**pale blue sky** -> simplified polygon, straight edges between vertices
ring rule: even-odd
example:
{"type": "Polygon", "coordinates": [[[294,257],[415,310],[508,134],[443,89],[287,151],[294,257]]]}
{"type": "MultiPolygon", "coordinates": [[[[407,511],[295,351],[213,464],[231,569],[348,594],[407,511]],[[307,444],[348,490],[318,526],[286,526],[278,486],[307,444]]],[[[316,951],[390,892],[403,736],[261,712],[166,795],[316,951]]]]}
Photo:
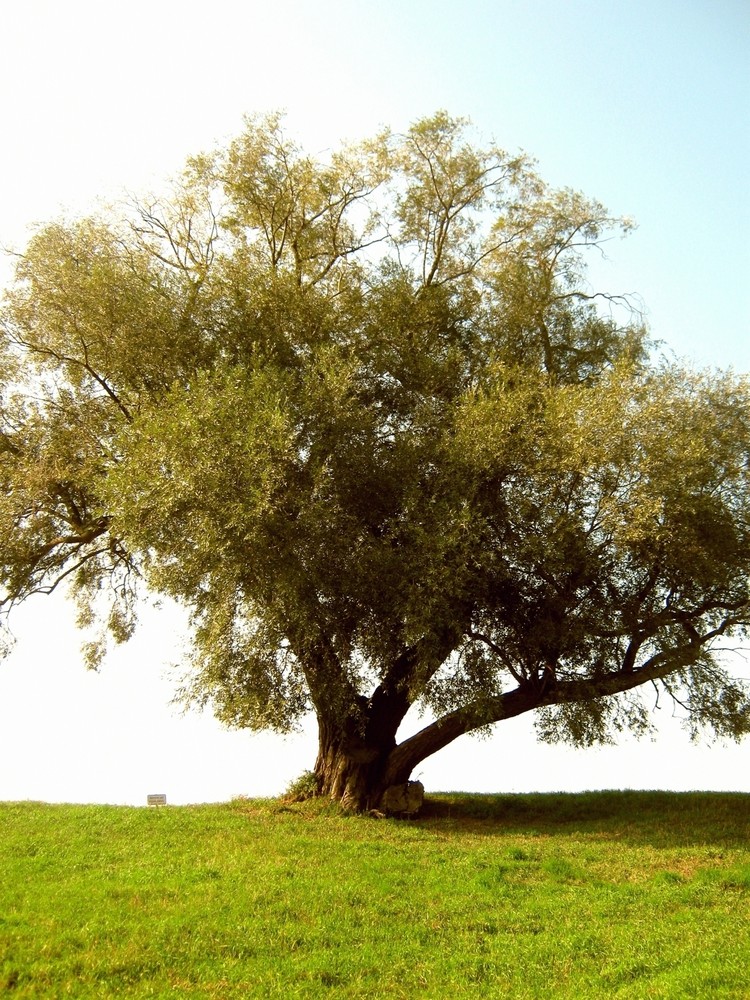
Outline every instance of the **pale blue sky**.
{"type": "MultiPolygon", "coordinates": [[[[133,0],[103,3],[80,0],[5,0],[0,39],[0,245],[22,245],[28,225],[117,195],[124,187],[139,191],[179,169],[185,157],[238,131],[243,113],[285,108],[291,128],[312,151],[364,136],[386,123],[397,129],[439,108],[473,118],[479,133],[537,157],[542,175],[556,185],[579,188],[618,213],[634,217],[640,227],[626,242],[613,242],[602,276],[611,291],[639,293],[654,335],[695,362],[750,370],[750,115],[750,6],[739,0],[568,0],[540,0],[449,3],[438,0],[276,0],[273,5],[231,0],[133,0]]],[[[165,688],[154,683],[152,694],[164,716],[136,715],[132,705],[148,703],[148,686],[142,676],[144,649],[152,649],[154,678],[162,659],[172,656],[171,629],[152,623],[154,641],[139,648],[138,677],[126,698],[127,661],[82,682],[58,683],[79,670],[74,639],[41,601],[23,619],[27,637],[0,671],[0,797],[129,797],[130,791],[104,793],[90,758],[76,787],[64,784],[74,769],[65,752],[85,758],[86,719],[100,719],[90,744],[111,738],[101,759],[128,761],[134,732],[151,762],[184,739],[194,746],[193,723],[176,723],[163,706],[165,688]],[[43,726],[38,721],[45,688],[51,691],[43,726]],[[38,651],[39,637],[51,640],[49,657],[38,651]],[[24,755],[38,770],[25,773],[18,762],[24,755]],[[71,720],[80,740],[71,751],[71,720]]],[[[201,737],[210,777],[193,785],[194,797],[223,797],[226,788],[210,778],[241,756],[236,782],[254,769],[243,758],[255,744],[243,735],[229,742],[210,725],[201,737]]],[[[654,782],[686,787],[684,745],[670,738],[651,760],[673,770],[666,773],[621,753],[614,784],[654,782]]],[[[559,786],[563,758],[542,752],[514,787],[559,786]]],[[[491,743],[469,742],[463,753],[485,762],[464,787],[502,787],[491,743]]],[[[740,758],[704,750],[707,773],[724,776],[737,766],[737,787],[748,787],[740,758]]],[[[608,783],[601,756],[574,757],[582,786],[608,783]]],[[[455,783],[449,766],[458,748],[437,756],[427,770],[433,788],[455,783]]],[[[190,799],[190,782],[183,773],[180,796],[190,799]]],[[[277,785],[293,776],[279,763],[277,785]]],[[[167,755],[176,788],[175,754],[167,755]]],[[[256,791],[250,780],[233,791],[256,791]]]]}

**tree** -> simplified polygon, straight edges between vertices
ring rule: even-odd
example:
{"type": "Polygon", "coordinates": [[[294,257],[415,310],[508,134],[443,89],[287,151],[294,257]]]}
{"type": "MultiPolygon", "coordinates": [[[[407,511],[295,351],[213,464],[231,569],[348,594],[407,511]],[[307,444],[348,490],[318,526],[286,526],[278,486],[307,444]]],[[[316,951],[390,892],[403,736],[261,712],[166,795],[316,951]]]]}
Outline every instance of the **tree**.
{"type": "MultiPolygon", "coordinates": [[[[356,809],[378,805],[386,788],[408,781],[415,765],[459,736],[533,710],[542,738],[586,745],[649,726],[644,684],[681,702],[692,730],[739,738],[750,729],[748,690],[722,663],[718,645],[748,634],[750,398],[746,381],[727,373],[695,372],[655,358],[646,332],[624,300],[594,292],[587,280],[587,254],[627,225],[581,194],[546,187],[527,158],[471,145],[467,123],[440,113],[397,135],[386,133],[317,161],[288,139],[278,118],[252,119],[227,150],[193,158],[168,197],[130,205],[117,216],[51,224],[39,230],[21,256],[3,308],[0,414],[0,534],[4,609],[65,583],[76,596],[83,625],[102,620],[116,642],[132,634],[142,587],[176,598],[190,610],[195,649],[185,698],[209,705],[228,725],[287,731],[311,708],[319,721],[318,791],[356,809]],[[412,705],[425,706],[436,720],[399,744],[398,729],[412,705]]],[[[103,653],[101,643],[86,650],[92,666],[103,653]]]]}

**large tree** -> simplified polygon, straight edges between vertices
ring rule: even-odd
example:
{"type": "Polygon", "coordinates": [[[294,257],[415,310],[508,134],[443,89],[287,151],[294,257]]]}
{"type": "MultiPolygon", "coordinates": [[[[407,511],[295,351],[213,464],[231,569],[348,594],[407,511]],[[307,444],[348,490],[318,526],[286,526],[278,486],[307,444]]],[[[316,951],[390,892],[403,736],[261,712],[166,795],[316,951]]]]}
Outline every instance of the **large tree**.
{"type": "Polygon", "coordinates": [[[132,634],[142,588],[172,596],[190,610],[194,643],[187,697],[208,703],[228,725],[286,731],[312,709],[319,723],[318,791],[354,808],[378,805],[386,788],[406,782],[416,764],[461,735],[534,710],[542,737],[588,744],[649,724],[643,685],[679,700],[692,727],[738,738],[750,729],[747,691],[716,655],[748,630],[750,396],[746,382],[727,373],[695,372],[659,360],[628,303],[594,290],[586,257],[627,224],[577,192],[547,188],[525,157],[471,144],[466,124],[442,114],[314,160],[286,136],[277,118],[253,119],[227,150],[194,158],[166,197],[138,201],[116,214],[44,226],[19,258],[3,310],[0,361],[0,557],[5,611],[32,594],[70,586],[85,624],[100,619],[117,642],[132,634]],[[435,720],[399,744],[398,728],[412,705],[424,706],[435,720]]]}

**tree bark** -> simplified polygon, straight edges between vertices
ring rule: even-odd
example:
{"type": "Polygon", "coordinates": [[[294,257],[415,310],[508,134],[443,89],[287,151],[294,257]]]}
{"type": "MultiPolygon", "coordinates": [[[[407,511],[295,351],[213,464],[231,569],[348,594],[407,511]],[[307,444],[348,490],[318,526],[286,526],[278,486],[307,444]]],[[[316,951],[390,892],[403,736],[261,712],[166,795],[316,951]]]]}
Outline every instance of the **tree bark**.
{"type": "Polygon", "coordinates": [[[380,684],[369,699],[361,698],[344,714],[318,709],[319,747],[315,770],[319,794],[340,802],[346,810],[361,811],[378,808],[383,793],[391,782],[384,783],[388,762],[396,746],[396,734],[411,704],[411,700],[405,689],[380,684]]]}
{"type": "Polygon", "coordinates": [[[395,745],[395,738],[381,732],[379,741],[371,731],[369,740],[351,734],[351,726],[344,726],[319,719],[319,747],[315,770],[317,781],[318,794],[339,802],[345,810],[360,812],[378,807],[384,790],[382,782],[388,758],[395,745]]]}

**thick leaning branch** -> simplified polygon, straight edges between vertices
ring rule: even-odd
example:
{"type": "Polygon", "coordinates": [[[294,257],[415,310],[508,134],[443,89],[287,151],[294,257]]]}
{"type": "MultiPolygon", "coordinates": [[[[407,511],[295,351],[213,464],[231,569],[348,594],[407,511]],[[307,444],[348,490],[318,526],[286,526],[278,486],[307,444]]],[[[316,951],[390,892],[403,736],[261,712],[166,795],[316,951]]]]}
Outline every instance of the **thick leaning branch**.
{"type": "Polygon", "coordinates": [[[620,694],[649,682],[663,679],[694,662],[702,647],[725,632],[731,622],[726,622],[700,638],[666,652],[658,652],[636,670],[626,667],[601,677],[539,684],[525,684],[486,701],[476,701],[443,716],[397,746],[390,755],[386,769],[384,785],[394,784],[404,781],[420,762],[442,749],[459,737],[488,725],[509,719],[536,709],[566,703],[580,703],[620,694]]]}

